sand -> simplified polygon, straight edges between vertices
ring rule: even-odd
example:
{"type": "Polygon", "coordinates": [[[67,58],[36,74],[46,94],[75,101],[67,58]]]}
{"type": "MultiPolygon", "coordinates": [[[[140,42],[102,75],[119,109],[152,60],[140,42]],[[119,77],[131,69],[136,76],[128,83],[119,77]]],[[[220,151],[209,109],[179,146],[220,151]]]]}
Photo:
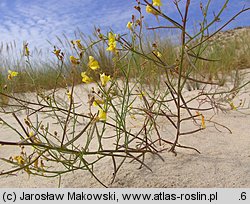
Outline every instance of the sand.
{"type": "MultiPolygon", "coordinates": [[[[166,144],[158,148],[162,149],[167,148],[166,150],[159,154],[164,160],[163,162],[157,155],[147,154],[145,162],[152,170],[152,172],[144,167],[140,168],[139,163],[126,161],[118,173],[113,183],[111,184],[113,170],[110,157],[105,159],[96,164],[95,168],[95,172],[102,182],[109,187],[139,187],[182,188],[216,188],[220,187],[225,188],[250,188],[250,182],[250,109],[241,109],[243,110],[232,111],[225,113],[220,112],[214,116],[213,120],[218,122],[230,128],[232,134],[226,128],[219,127],[220,131],[216,130],[212,124],[207,124],[207,128],[201,132],[186,136],[180,137],[180,144],[195,147],[201,152],[201,154],[189,149],[177,148],[177,156],[167,150],[171,147],[166,144]]],[[[50,178],[36,177],[20,171],[17,175],[2,176],[0,179],[0,186],[4,188],[13,187],[21,188],[32,187],[41,187],[50,188],[58,187],[59,182],[58,178],[50,178]]],[[[79,171],[62,175],[61,187],[69,188],[98,187],[104,187],[99,183],[86,171],[79,171]]],[[[0,140],[5,140],[16,141],[17,136],[10,129],[5,126],[0,126],[0,140]]],[[[15,147],[9,147],[5,146],[0,148],[0,153],[1,157],[8,157],[15,154],[20,151],[15,147]]],[[[166,124],[164,121],[160,126],[161,135],[166,138],[169,134],[166,128],[166,124]]],[[[250,92],[247,91],[239,97],[245,100],[245,105],[249,104],[250,98],[250,92]]],[[[78,95],[85,97],[87,96],[86,88],[77,87],[78,95]]],[[[12,124],[16,124],[11,115],[7,116],[0,115],[12,124]]],[[[0,172],[6,168],[6,164],[0,160],[0,172]]],[[[192,96],[197,91],[192,91],[187,93],[192,96]]],[[[105,145],[112,145],[112,143],[105,145]]]]}

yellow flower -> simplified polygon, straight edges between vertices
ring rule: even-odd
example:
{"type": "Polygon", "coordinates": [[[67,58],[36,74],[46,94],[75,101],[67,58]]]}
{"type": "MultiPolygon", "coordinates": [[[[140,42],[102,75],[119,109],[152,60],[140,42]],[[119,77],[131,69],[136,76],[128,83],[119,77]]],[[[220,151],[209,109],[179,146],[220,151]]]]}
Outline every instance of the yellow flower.
{"type": "Polygon", "coordinates": [[[139,95],[140,99],[144,99],[142,98],[145,97],[145,92],[142,91],[139,95]]]}
{"type": "Polygon", "coordinates": [[[53,54],[57,55],[56,56],[59,60],[63,60],[64,56],[64,53],[60,51],[62,50],[60,49],[56,49],[56,47],[54,47],[53,54]]]}
{"type": "Polygon", "coordinates": [[[59,57],[61,50],[60,49],[56,50],[56,49],[52,52],[58,57],[59,57]]]}
{"type": "Polygon", "coordinates": [[[114,52],[116,51],[116,42],[115,42],[111,44],[110,44],[108,48],[105,50],[109,51],[114,52]]]}
{"type": "Polygon", "coordinates": [[[113,34],[111,31],[108,36],[108,48],[105,50],[109,51],[114,52],[116,51],[116,39],[115,41],[116,34],[113,34]]]}
{"type": "Polygon", "coordinates": [[[93,80],[85,73],[87,72],[82,72],[81,75],[82,79],[82,83],[83,82],[87,84],[92,82],[93,80]]]}
{"type": "Polygon", "coordinates": [[[147,5],[146,8],[146,12],[149,13],[150,13],[154,15],[158,15],[160,14],[149,5],[147,5]]]}
{"type": "Polygon", "coordinates": [[[231,100],[230,105],[231,109],[233,110],[237,110],[237,109],[233,102],[231,100]]]}
{"type": "Polygon", "coordinates": [[[16,156],[15,155],[14,160],[16,160],[19,165],[24,165],[25,161],[23,157],[21,156],[16,156]]]}
{"type": "Polygon", "coordinates": [[[70,56],[70,60],[73,65],[77,65],[81,63],[80,62],[79,59],[74,57],[75,56],[70,56]]]}
{"type": "Polygon", "coordinates": [[[28,43],[27,43],[25,44],[24,45],[24,54],[25,56],[29,56],[30,54],[29,48],[28,47],[28,43]]]}
{"type": "Polygon", "coordinates": [[[83,45],[81,43],[81,39],[80,41],[79,39],[75,41],[76,44],[79,49],[82,50],[84,49],[83,45]]]}
{"type": "Polygon", "coordinates": [[[89,61],[88,65],[92,70],[96,70],[96,69],[100,68],[98,61],[97,62],[93,56],[89,56],[89,61]]]}
{"type": "Polygon", "coordinates": [[[98,120],[106,121],[107,119],[107,113],[101,108],[99,108],[99,112],[98,117],[97,115],[98,120]]]}
{"type": "Polygon", "coordinates": [[[161,0],[153,0],[153,6],[162,6],[162,4],[161,0]]]}
{"type": "Polygon", "coordinates": [[[162,56],[162,54],[158,51],[153,51],[154,54],[159,58],[163,57],[162,56]]]}
{"type": "Polygon", "coordinates": [[[111,79],[111,77],[106,75],[105,74],[105,73],[101,74],[100,73],[100,78],[102,86],[106,86],[106,85],[111,79]]]}
{"type": "Polygon", "coordinates": [[[132,30],[133,23],[129,21],[127,24],[127,28],[130,30],[132,30]]]}
{"type": "Polygon", "coordinates": [[[68,89],[66,92],[66,94],[69,100],[71,100],[72,95],[68,89]]]}
{"type": "Polygon", "coordinates": [[[102,100],[96,99],[94,100],[92,105],[95,107],[100,106],[100,104],[104,104],[105,102],[102,100]]]}
{"type": "Polygon", "coordinates": [[[113,43],[117,40],[115,40],[116,36],[116,34],[114,34],[111,32],[109,32],[108,37],[109,43],[113,43]]]}
{"type": "Polygon", "coordinates": [[[8,76],[8,80],[11,80],[12,78],[17,76],[18,74],[19,73],[14,71],[8,70],[8,74],[9,72],[8,76]]]}
{"type": "Polygon", "coordinates": [[[34,132],[32,131],[29,132],[29,137],[33,137],[34,136],[34,132]]]}
{"type": "Polygon", "coordinates": [[[206,128],[205,119],[203,115],[201,115],[201,125],[204,130],[206,128]]]}
{"type": "Polygon", "coordinates": [[[18,72],[12,71],[10,70],[8,71],[11,76],[14,77],[18,75],[18,72]]]}
{"type": "Polygon", "coordinates": [[[158,58],[161,58],[162,56],[162,54],[158,51],[156,55],[157,55],[158,58]]]}

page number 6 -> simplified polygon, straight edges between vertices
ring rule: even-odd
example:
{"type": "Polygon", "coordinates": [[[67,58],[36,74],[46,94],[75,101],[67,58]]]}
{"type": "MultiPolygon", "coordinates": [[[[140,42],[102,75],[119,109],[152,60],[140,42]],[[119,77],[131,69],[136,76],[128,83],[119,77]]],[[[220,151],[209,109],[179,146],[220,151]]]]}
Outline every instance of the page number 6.
{"type": "Polygon", "coordinates": [[[247,196],[246,197],[246,192],[242,192],[241,195],[240,201],[241,200],[246,200],[247,196]]]}

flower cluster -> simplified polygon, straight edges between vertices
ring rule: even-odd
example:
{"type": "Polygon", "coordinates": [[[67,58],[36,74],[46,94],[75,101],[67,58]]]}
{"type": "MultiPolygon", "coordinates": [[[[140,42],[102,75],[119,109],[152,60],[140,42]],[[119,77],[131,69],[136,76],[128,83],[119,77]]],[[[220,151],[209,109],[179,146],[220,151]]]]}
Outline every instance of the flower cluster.
{"type": "Polygon", "coordinates": [[[107,51],[116,52],[116,44],[117,46],[116,39],[116,34],[114,34],[111,32],[109,32],[108,37],[108,46],[107,51]]]}
{"type": "MultiPolygon", "coordinates": [[[[97,73],[98,73],[100,81],[100,87],[105,88],[110,80],[111,80],[111,76],[104,73],[97,72],[101,68],[99,63],[95,58],[95,57],[90,55],[88,58],[87,69],[86,71],[81,72],[82,82],[87,84],[91,83],[95,81],[92,77],[92,73],[96,74],[97,73]]],[[[97,107],[98,105],[98,113],[96,117],[96,121],[106,121],[107,117],[107,110],[106,112],[107,106],[104,100],[100,99],[95,99],[91,104],[91,106],[97,107]]],[[[83,45],[82,45],[80,40],[72,40],[71,43],[73,47],[77,52],[80,57],[80,58],[72,56],[69,57],[70,61],[72,65],[77,66],[81,64],[81,55],[80,55],[84,49],[83,45]]],[[[108,46],[107,51],[116,52],[116,35],[111,32],[108,35],[108,46]]],[[[70,100],[72,96],[72,93],[67,92],[66,95],[67,95],[70,100]]]]}

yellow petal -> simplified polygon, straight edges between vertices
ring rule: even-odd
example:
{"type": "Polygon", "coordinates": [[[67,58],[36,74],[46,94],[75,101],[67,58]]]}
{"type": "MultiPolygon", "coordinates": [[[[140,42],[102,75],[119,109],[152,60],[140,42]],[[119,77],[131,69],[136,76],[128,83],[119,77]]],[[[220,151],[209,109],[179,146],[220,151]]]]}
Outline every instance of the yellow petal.
{"type": "Polygon", "coordinates": [[[154,54],[159,58],[163,57],[162,56],[162,54],[158,51],[153,51],[154,54]]]}
{"type": "Polygon", "coordinates": [[[105,50],[113,52],[117,51],[116,50],[116,44],[117,46],[116,42],[116,38],[115,40],[116,34],[113,34],[111,31],[108,36],[108,45],[109,45],[107,49],[105,50]]]}
{"type": "Polygon", "coordinates": [[[107,114],[104,110],[100,108],[99,110],[98,119],[99,120],[106,121],[107,119],[107,114]]]}
{"type": "Polygon", "coordinates": [[[9,72],[8,76],[8,80],[11,80],[12,78],[17,76],[18,74],[18,72],[14,71],[8,70],[8,74],[9,72]]]}
{"type": "Polygon", "coordinates": [[[100,105],[106,103],[102,100],[96,99],[94,100],[92,105],[95,107],[100,106],[100,105]]]}
{"type": "Polygon", "coordinates": [[[66,94],[69,100],[71,99],[72,95],[68,89],[66,93],[66,94]]]}
{"type": "Polygon", "coordinates": [[[156,54],[158,58],[161,58],[162,56],[162,54],[158,51],[156,54]]]}
{"type": "Polygon", "coordinates": [[[52,52],[58,57],[59,57],[61,50],[60,49],[56,50],[56,49],[52,52]]]}
{"type": "Polygon", "coordinates": [[[72,64],[76,65],[80,63],[79,59],[74,57],[75,56],[70,56],[70,60],[72,64]]]}
{"type": "Polygon", "coordinates": [[[232,110],[237,110],[237,109],[233,102],[230,102],[230,106],[232,110]]]}
{"type": "Polygon", "coordinates": [[[29,132],[29,137],[30,137],[34,136],[34,132],[32,131],[29,132]]]}
{"type": "Polygon", "coordinates": [[[14,77],[18,75],[18,72],[13,71],[9,70],[8,69],[8,73],[12,76],[10,77],[14,77]]]}
{"type": "Polygon", "coordinates": [[[21,156],[16,156],[15,155],[14,160],[16,160],[19,165],[24,165],[25,161],[23,157],[21,156]]]}
{"type": "Polygon", "coordinates": [[[114,34],[111,32],[109,32],[108,37],[109,43],[114,43],[115,42],[116,34],[114,34]]]}
{"type": "Polygon", "coordinates": [[[153,6],[162,6],[162,4],[161,0],[153,0],[153,6]]]}
{"type": "Polygon", "coordinates": [[[12,80],[12,78],[10,74],[7,76],[8,80],[12,80]]]}
{"type": "Polygon", "coordinates": [[[81,40],[76,40],[75,42],[78,48],[78,49],[83,50],[84,48],[82,44],[81,45],[81,40]]]}
{"type": "Polygon", "coordinates": [[[128,22],[127,24],[127,28],[130,30],[132,30],[133,23],[132,22],[128,22]]]}
{"type": "Polygon", "coordinates": [[[139,95],[140,99],[144,99],[142,98],[145,97],[145,92],[142,91],[139,95]]]}
{"type": "Polygon", "coordinates": [[[99,69],[100,67],[98,61],[97,62],[93,56],[89,56],[89,61],[88,66],[93,70],[99,69]]]}
{"type": "Polygon", "coordinates": [[[116,51],[116,42],[115,42],[111,44],[110,44],[108,48],[105,50],[109,51],[114,52],[116,51]]]}
{"type": "Polygon", "coordinates": [[[29,48],[28,47],[28,43],[24,44],[24,55],[28,57],[30,54],[29,48]]]}
{"type": "Polygon", "coordinates": [[[92,82],[93,81],[92,78],[89,77],[86,73],[87,72],[82,72],[81,75],[82,78],[82,82],[87,83],[87,84],[92,82]]]}
{"type": "Polygon", "coordinates": [[[111,79],[111,77],[106,75],[105,74],[105,73],[101,74],[100,75],[101,85],[104,86],[108,85],[107,84],[111,79]]]}
{"type": "Polygon", "coordinates": [[[146,12],[154,15],[158,15],[160,14],[149,5],[147,5],[146,8],[146,12]]]}

